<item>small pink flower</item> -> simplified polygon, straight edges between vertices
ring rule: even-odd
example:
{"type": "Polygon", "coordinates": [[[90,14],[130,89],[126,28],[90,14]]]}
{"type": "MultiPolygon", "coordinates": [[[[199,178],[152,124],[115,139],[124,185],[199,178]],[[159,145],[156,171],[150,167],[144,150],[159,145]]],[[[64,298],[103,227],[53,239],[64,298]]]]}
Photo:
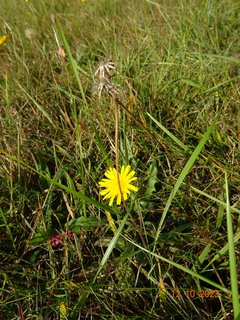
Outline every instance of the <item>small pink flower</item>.
{"type": "Polygon", "coordinates": [[[72,231],[70,230],[68,230],[66,235],[69,240],[73,240],[74,239],[74,235],[72,231]]]}
{"type": "MultiPolygon", "coordinates": [[[[54,248],[55,248],[59,246],[64,244],[64,239],[61,234],[55,233],[50,239],[50,243],[53,249],[54,248]]],[[[70,230],[69,230],[65,233],[65,237],[70,240],[73,240],[74,238],[73,232],[70,230]]]]}
{"type": "Polygon", "coordinates": [[[56,233],[56,234],[53,235],[50,239],[50,243],[53,249],[54,248],[55,248],[61,244],[61,246],[64,242],[64,241],[61,235],[56,233]]]}

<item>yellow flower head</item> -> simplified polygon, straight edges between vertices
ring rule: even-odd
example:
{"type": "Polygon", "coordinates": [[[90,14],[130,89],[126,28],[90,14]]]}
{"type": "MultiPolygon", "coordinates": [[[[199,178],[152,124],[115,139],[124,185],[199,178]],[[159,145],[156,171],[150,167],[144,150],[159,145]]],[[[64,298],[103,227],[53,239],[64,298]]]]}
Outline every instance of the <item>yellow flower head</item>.
{"type": "Polygon", "coordinates": [[[4,36],[0,36],[0,45],[4,44],[7,40],[7,35],[2,35],[4,36]]]}
{"type": "Polygon", "coordinates": [[[99,183],[100,187],[106,188],[99,193],[104,196],[104,199],[110,199],[109,204],[111,207],[116,196],[117,198],[117,205],[121,204],[122,199],[122,195],[125,202],[129,194],[133,191],[135,192],[138,191],[138,188],[132,185],[131,182],[136,180],[137,178],[138,177],[134,177],[135,173],[135,171],[131,171],[131,169],[130,165],[125,166],[122,166],[121,171],[119,174],[119,182],[118,181],[118,177],[117,172],[115,168],[110,168],[106,171],[105,175],[107,178],[102,179],[99,183]],[[120,187],[119,189],[119,184],[120,182],[120,187]]]}
{"type": "Polygon", "coordinates": [[[65,302],[61,302],[59,306],[60,316],[60,320],[67,319],[67,309],[65,304],[63,303],[65,302]]]}

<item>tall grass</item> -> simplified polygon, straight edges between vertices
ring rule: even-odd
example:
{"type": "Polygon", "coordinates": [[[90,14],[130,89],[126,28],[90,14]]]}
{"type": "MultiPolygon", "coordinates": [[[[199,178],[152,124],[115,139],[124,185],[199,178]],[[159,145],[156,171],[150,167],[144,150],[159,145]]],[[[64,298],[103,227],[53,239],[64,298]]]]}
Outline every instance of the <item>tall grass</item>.
{"type": "Polygon", "coordinates": [[[60,1],[51,0],[7,1],[0,0],[0,37],[7,34],[7,41],[0,45],[0,263],[0,303],[1,317],[7,319],[239,319],[239,284],[238,243],[240,238],[239,227],[240,144],[239,117],[239,31],[240,6],[237,0],[209,1],[110,0],[60,1]],[[130,196],[123,205],[109,207],[100,195],[99,183],[108,167],[115,166],[116,150],[119,166],[130,164],[137,174],[138,193],[130,196]],[[97,94],[97,85],[94,73],[100,64],[110,60],[115,63],[116,69],[109,80],[119,108],[113,109],[113,101],[108,93],[97,94]],[[115,129],[116,117],[118,129],[116,134],[115,129]]]}

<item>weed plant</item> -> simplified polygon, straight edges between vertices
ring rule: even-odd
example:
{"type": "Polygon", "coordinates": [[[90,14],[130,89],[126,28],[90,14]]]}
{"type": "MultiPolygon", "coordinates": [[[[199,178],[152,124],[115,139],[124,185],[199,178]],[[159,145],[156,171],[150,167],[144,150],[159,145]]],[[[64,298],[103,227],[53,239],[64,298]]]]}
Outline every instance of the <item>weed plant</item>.
{"type": "Polygon", "coordinates": [[[240,5],[238,0],[167,0],[81,0],[0,0],[0,267],[0,319],[14,320],[93,319],[199,319],[203,320],[240,319],[238,287],[239,256],[240,146],[240,5]],[[105,198],[99,184],[109,168],[114,168],[111,178],[115,185],[110,185],[118,198],[111,202],[105,198]],[[133,181],[132,194],[126,194],[120,167],[129,165],[138,179],[133,181]]]}

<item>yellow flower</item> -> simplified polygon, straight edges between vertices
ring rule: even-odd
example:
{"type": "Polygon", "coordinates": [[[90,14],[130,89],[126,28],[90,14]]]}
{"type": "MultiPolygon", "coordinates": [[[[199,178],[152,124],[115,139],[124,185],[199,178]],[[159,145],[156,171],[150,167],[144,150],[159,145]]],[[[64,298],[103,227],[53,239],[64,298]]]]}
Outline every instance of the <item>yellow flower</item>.
{"type": "Polygon", "coordinates": [[[68,319],[67,318],[67,309],[65,304],[63,303],[65,302],[61,302],[59,306],[60,316],[60,320],[68,319]]]}
{"type": "Polygon", "coordinates": [[[2,35],[4,36],[0,36],[0,45],[4,44],[7,40],[7,35],[2,35]]]}
{"type": "Polygon", "coordinates": [[[136,180],[137,178],[138,177],[134,177],[135,173],[135,171],[130,171],[131,169],[130,165],[125,166],[122,166],[121,171],[119,174],[119,181],[118,180],[118,176],[117,172],[115,168],[110,168],[106,171],[105,175],[107,178],[102,179],[99,183],[100,187],[106,188],[99,193],[104,196],[104,199],[110,199],[109,204],[111,207],[116,196],[118,198],[116,199],[117,205],[119,205],[124,198],[124,201],[127,200],[128,195],[133,191],[135,192],[138,191],[138,188],[132,185],[131,182],[136,180]],[[120,182],[120,187],[119,189],[119,184],[120,182]],[[123,199],[122,198],[123,195],[123,199]]]}

